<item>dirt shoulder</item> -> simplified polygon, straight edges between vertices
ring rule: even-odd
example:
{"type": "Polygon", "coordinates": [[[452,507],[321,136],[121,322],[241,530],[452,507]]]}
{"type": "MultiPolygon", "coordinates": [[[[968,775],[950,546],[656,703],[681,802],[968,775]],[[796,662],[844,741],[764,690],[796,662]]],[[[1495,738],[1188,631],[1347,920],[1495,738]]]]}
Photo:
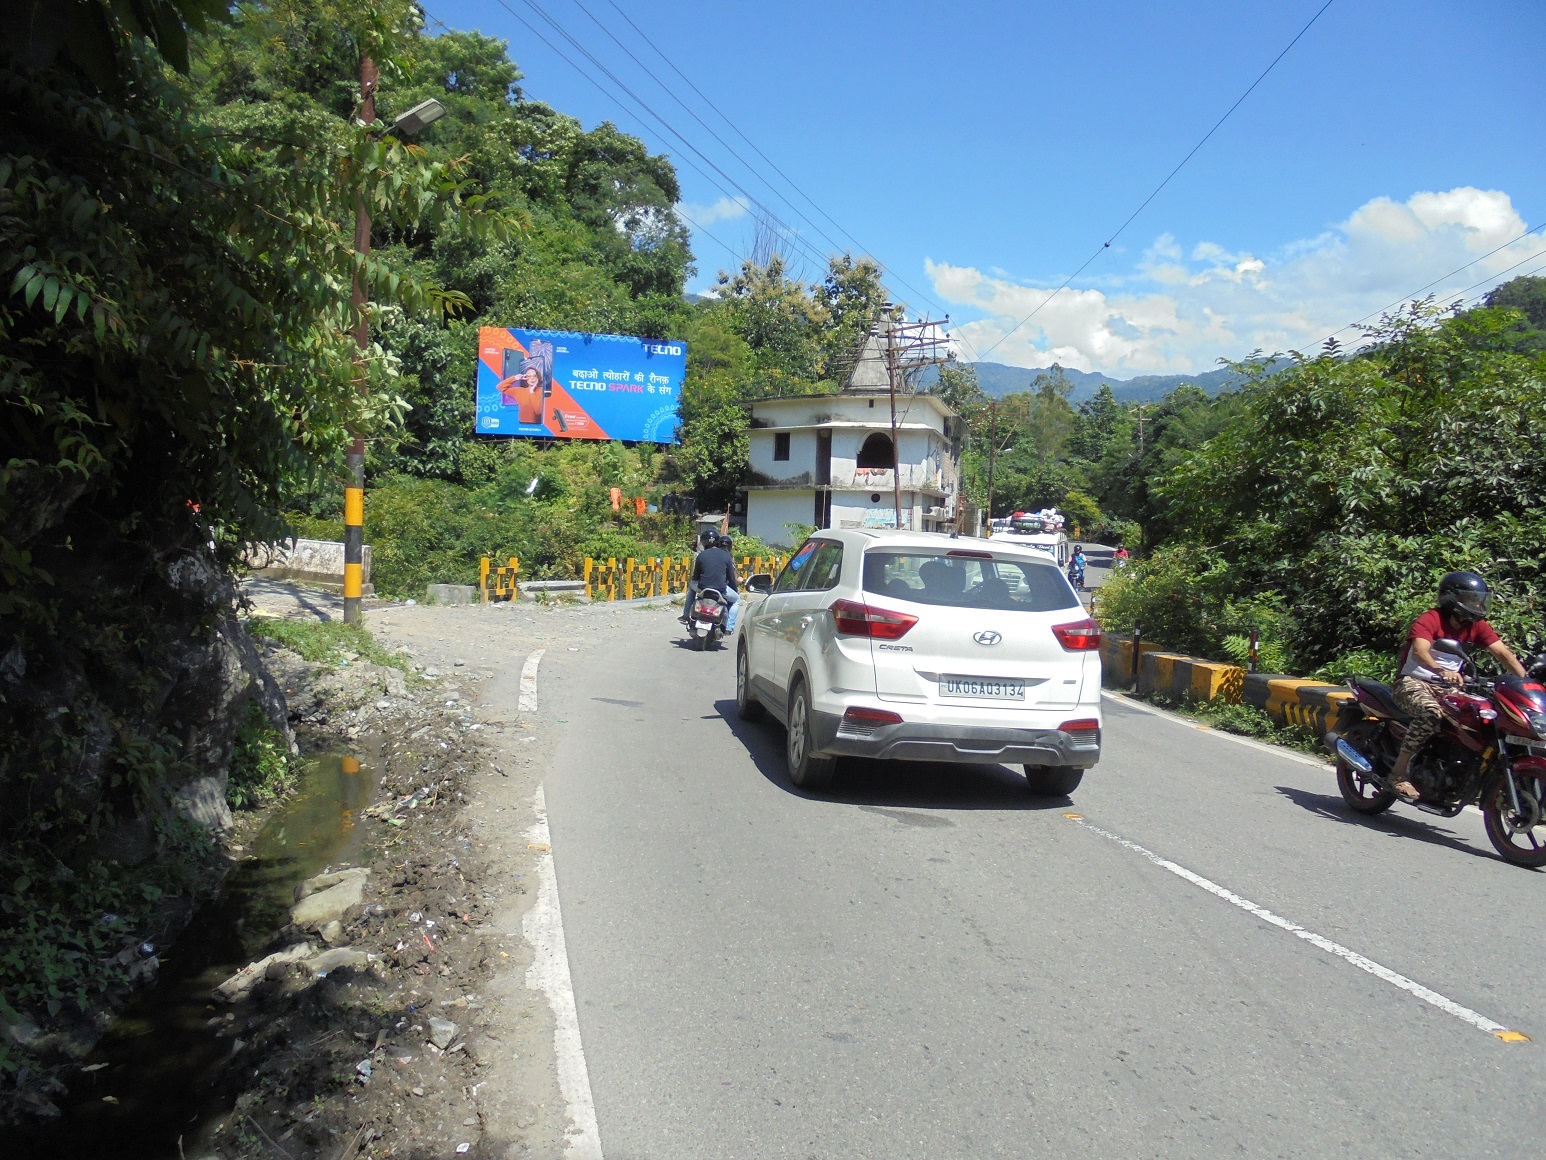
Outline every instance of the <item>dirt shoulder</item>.
{"type": "MultiPolygon", "coordinates": [[[[558,1157],[586,1136],[586,1124],[573,1121],[577,1103],[558,1083],[554,1005],[533,962],[541,931],[528,935],[529,912],[551,870],[539,795],[563,714],[541,698],[540,658],[547,650],[585,648],[632,607],[515,605],[461,608],[381,604],[367,609],[365,621],[378,644],[408,660],[407,683],[366,665],[346,676],[302,672],[291,653],[275,658],[297,725],[310,735],[359,739],[366,759],[378,763],[381,789],[360,823],[369,827],[366,861],[371,870],[361,903],[334,933],[336,942],[372,957],[318,980],[299,964],[273,969],[234,1010],[216,1016],[242,1065],[242,1088],[232,1111],[208,1129],[190,1156],[258,1156],[279,1147],[293,1157],[558,1157]],[[364,695],[341,696],[334,685],[364,679],[364,695]],[[521,682],[536,657],[535,699],[531,681],[521,682]]],[[[268,584],[251,597],[262,614],[301,617],[335,615],[330,597],[268,584]]],[[[275,946],[316,935],[292,928],[273,941],[275,946]]]]}

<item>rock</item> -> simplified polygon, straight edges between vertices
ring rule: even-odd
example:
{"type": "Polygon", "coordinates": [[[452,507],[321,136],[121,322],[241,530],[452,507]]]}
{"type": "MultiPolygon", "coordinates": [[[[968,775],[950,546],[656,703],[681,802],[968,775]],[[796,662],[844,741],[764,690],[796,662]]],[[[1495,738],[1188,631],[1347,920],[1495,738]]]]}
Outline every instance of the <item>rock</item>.
{"type": "Polygon", "coordinates": [[[271,968],[276,968],[281,975],[291,963],[311,957],[316,949],[311,943],[300,943],[265,957],[245,967],[214,989],[213,993],[216,998],[229,1003],[236,1002],[252,990],[259,982],[268,977],[271,968]]]}
{"type": "Polygon", "coordinates": [[[332,948],[338,946],[347,941],[340,921],[334,920],[323,925],[318,932],[325,943],[332,948]]]}
{"type": "Polygon", "coordinates": [[[297,902],[335,886],[357,878],[362,882],[369,876],[369,869],[357,867],[317,875],[301,883],[295,888],[294,897],[297,902]]]}
{"type": "Polygon", "coordinates": [[[205,776],[193,779],[176,790],[173,795],[174,804],[191,821],[207,830],[221,832],[229,831],[234,825],[226,794],[226,777],[205,776]]]}
{"type": "Polygon", "coordinates": [[[337,969],[345,967],[357,970],[367,967],[373,957],[369,953],[350,947],[341,947],[325,951],[320,954],[306,960],[303,965],[312,971],[315,976],[322,977],[337,969]]]}
{"type": "Polygon", "coordinates": [[[444,1050],[451,1045],[459,1030],[458,1025],[454,1022],[436,1017],[430,1017],[428,1021],[430,1042],[440,1049],[444,1050]]]}
{"type": "Polygon", "coordinates": [[[291,922],[306,929],[317,930],[330,922],[341,920],[354,908],[361,905],[368,871],[362,868],[321,876],[302,885],[298,892],[304,892],[291,911],[291,922]]]}

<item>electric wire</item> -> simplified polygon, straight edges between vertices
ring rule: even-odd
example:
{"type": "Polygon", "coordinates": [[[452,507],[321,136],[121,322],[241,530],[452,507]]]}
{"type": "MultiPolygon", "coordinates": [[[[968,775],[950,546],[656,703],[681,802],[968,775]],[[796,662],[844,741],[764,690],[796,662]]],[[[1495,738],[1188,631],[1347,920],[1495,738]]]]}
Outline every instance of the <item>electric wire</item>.
{"type": "MultiPolygon", "coordinates": [[[[1390,310],[1406,302],[1414,301],[1421,294],[1480,262],[1485,260],[1546,228],[1546,221],[1527,230],[1490,251],[1435,279],[1414,291],[1395,300],[1384,307],[1342,327],[1328,335],[1318,345],[1323,346],[1345,331],[1358,327],[1376,317],[1387,314],[1390,310]]],[[[1519,266],[1543,255],[1538,251],[1462,290],[1445,295],[1440,301],[1446,301],[1458,295],[1463,296],[1476,287],[1490,283],[1519,266]]]]}
{"type": "MultiPolygon", "coordinates": [[[[804,250],[805,256],[822,266],[827,259],[796,231],[789,230],[776,213],[698,148],[560,24],[533,0],[521,0],[525,5],[626,94],[668,133],[736,190],[757,206],[769,228],[774,229],[787,243],[804,250]]],[[[733,199],[735,195],[696,166],[692,166],[726,196],[733,199]]],[[[501,6],[515,15],[505,0],[500,0],[501,6]]]]}
{"type": "Polygon", "coordinates": [[[1104,243],[1024,318],[1019,321],[983,352],[980,358],[984,358],[1032,319],[1105,251],[1132,223],[1218,130],[1330,7],[1336,0],[1326,0],[1322,6],[1192,148],[1104,243]]]}
{"type": "MultiPolygon", "coordinates": [[[[580,66],[538,29],[502,0],[499,0],[500,6],[559,58],[566,63],[627,115],[643,124],[642,120],[588,71],[580,66]]],[[[743,259],[744,251],[731,246],[706,228],[693,223],[694,229],[703,233],[738,261],[743,259]]],[[[731,196],[689,158],[682,158],[684,162],[726,195],[731,196]]]]}
{"type": "MultiPolygon", "coordinates": [[[[614,0],[607,0],[608,4],[650,48],[691,90],[797,194],[864,255],[868,257],[900,286],[937,309],[947,316],[949,311],[939,302],[910,284],[882,261],[815,201],[791,178],[706,95],[614,0]]],[[[842,249],[817,223],[795,207],[785,194],[777,194],[800,216],[837,249],[842,249]]],[[[757,175],[770,190],[775,190],[774,185],[761,175],[757,175]]],[[[751,166],[731,150],[732,154],[750,170],[756,172],[751,166]]],[[[597,19],[577,0],[573,0],[593,20],[597,19]]],[[[678,104],[688,108],[675,94],[671,94],[678,104]]],[[[670,92],[664,83],[655,78],[658,85],[670,92]]],[[[972,346],[963,336],[958,340],[972,346]]],[[[715,139],[725,143],[715,133],[715,139]]],[[[702,120],[693,114],[702,125],[702,120]]]]}

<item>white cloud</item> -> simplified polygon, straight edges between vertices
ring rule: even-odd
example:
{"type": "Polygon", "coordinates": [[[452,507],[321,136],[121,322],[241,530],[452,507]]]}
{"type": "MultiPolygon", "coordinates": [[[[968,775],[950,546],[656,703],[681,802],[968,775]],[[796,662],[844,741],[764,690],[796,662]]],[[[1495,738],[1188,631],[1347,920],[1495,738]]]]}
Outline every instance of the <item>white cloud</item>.
{"type": "Polygon", "coordinates": [[[710,205],[704,206],[684,203],[677,205],[677,212],[689,225],[699,228],[705,228],[718,222],[735,220],[747,215],[749,204],[745,197],[723,197],[710,205]]]}
{"type": "MultiPolygon", "coordinates": [[[[1218,357],[1240,358],[1253,350],[1315,349],[1332,332],[1381,309],[1465,263],[1476,262],[1431,288],[1440,297],[1490,279],[1500,281],[1534,269],[1536,255],[1546,261],[1546,238],[1536,234],[1510,243],[1528,228],[1504,192],[1462,187],[1443,192],[1419,192],[1403,203],[1377,197],[1319,236],[1288,243],[1277,255],[1261,257],[1202,239],[1186,250],[1170,233],[1159,236],[1130,272],[1104,282],[1108,289],[1068,289],[1058,294],[973,268],[926,261],[936,292],[951,303],[981,311],[981,317],[955,326],[968,358],[995,346],[988,359],[1026,367],[1063,366],[1122,375],[1199,372],[1215,368],[1218,357]],[[1040,307],[1034,318],[1004,339],[1014,325],[1040,307]]],[[[1356,331],[1339,335],[1344,344],[1357,341],[1356,331]]]]}

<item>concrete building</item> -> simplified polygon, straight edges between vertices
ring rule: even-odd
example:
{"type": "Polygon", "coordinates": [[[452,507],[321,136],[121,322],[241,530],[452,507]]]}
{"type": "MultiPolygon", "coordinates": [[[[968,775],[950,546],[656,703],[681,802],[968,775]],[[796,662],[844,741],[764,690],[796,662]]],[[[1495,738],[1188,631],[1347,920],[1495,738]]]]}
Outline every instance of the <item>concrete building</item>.
{"type": "Polygon", "coordinates": [[[953,530],[959,496],[959,455],[964,427],[961,419],[937,397],[923,393],[897,396],[897,446],[893,447],[890,402],[882,367],[880,384],[863,381],[874,376],[856,373],[848,388],[836,396],[806,396],[761,400],[751,404],[750,481],[746,489],[746,532],[774,544],[789,544],[792,536],[786,525],[812,525],[821,528],[896,527],[893,483],[897,469],[901,472],[901,527],[916,530],[953,530]]]}

